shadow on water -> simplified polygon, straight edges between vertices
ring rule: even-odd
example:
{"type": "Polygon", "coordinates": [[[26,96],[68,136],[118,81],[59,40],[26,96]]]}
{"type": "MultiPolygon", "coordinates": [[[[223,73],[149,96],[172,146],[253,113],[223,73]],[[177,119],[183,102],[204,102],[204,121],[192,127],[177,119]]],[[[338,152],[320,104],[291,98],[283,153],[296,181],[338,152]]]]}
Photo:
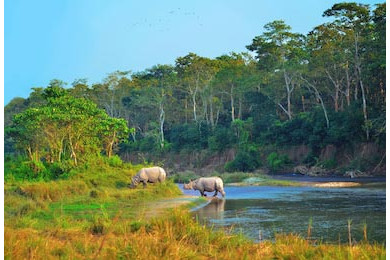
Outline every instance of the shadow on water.
{"type": "Polygon", "coordinates": [[[198,218],[198,219],[203,220],[207,219],[210,220],[223,220],[223,217],[225,209],[225,205],[226,201],[225,199],[217,198],[213,198],[204,206],[196,210],[196,214],[198,218]]]}
{"type": "MultiPolygon", "coordinates": [[[[363,241],[363,228],[367,227],[368,241],[385,242],[386,214],[385,206],[386,194],[384,187],[332,188],[300,187],[247,186],[243,187],[225,186],[226,199],[214,198],[206,205],[193,210],[199,221],[215,227],[228,230],[232,228],[236,232],[242,232],[255,241],[259,241],[259,233],[263,239],[274,239],[276,233],[294,233],[306,238],[309,221],[311,224],[311,238],[327,242],[346,243],[348,239],[348,221],[352,221],[352,236],[355,241],[363,241]]],[[[200,195],[193,191],[184,191],[185,194],[200,195]]]]}

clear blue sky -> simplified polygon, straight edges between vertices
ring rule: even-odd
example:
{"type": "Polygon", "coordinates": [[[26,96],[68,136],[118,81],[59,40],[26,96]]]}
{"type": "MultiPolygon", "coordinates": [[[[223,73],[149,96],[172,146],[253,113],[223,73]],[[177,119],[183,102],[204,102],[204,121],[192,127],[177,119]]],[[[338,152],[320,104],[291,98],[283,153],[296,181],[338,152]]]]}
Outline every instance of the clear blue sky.
{"type": "MultiPolygon", "coordinates": [[[[32,87],[46,87],[51,79],[61,79],[70,85],[76,79],[87,78],[89,84],[100,82],[111,72],[118,70],[140,71],[157,64],[174,64],[175,58],[194,52],[202,56],[213,58],[233,51],[237,52],[246,51],[245,46],[249,44],[254,37],[261,34],[265,24],[278,19],[284,20],[294,31],[306,34],[315,26],[328,21],[321,13],[340,1],[324,0],[300,0],[296,1],[286,0],[212,0],[182,1],[164,0],[35,0],[5,0],[4,7],[4,105],[15,97],[28,97],[32,87]]],[[[356,2],[374,5],[385,1],[362,0],[356,2]]]]}

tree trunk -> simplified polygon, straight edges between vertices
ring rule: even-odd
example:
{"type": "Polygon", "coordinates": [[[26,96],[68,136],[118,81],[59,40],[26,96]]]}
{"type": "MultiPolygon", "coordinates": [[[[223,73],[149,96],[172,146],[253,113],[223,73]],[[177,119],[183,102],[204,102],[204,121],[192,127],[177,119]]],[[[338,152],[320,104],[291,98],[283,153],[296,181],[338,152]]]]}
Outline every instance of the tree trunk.
{"type": "Polygon", "coordinates": [[[368,141],[370,136],[369,131],[369,122],[367,112],[367,106],[366,102],[365,89],[363,83],[361,73],[362,75],[361,69],[359,56],[358,49],[358,35],[356,32],[355,37],[355,64],[357,72],[358,80],[358,81],[360,87],[362,98],[363,111],[364,119],[364,129],[365,127],[366,137],[367,141],[368,141]]]}
{"type": "Polygon", "coordinates": [[[160,145],[162,149],[164,146],[165,139],[164,138],[164,128],[165,116],[165,112],[163,106],[162,102],[161,104],[160,102],[160,115],[159,119],[160,123],[160,131],[161,141],[160,145]]]}
{"type": "Polygon", "coordinates": [[[242,117],[242,99],[240,95],[239,98],[239,107],[238,118],[241,119],[242,117]]]}
{"type": "Polygon", "coordinates": [[[292,118],[291,98],[291,95],[293,91],[295,86],[293,84],[291,87],[292,78],[289,77],[285,69],[284,72],[284,76],[286,89],[287,97],[287,114],[290,121],[292,118]]]}
{"type": "Polygon", "coordinates": [[[108,145],[107,150],[107,155],[109,159],[112,156],[113,152],[113,148],[115,141],[116,135],[116,131],[114,131],[113,136],[111,140],[108,145]]]}
{"type": "Polygon", "coordinates": [[[334,97],[334,108],[335,112],[338,112],[339,110],[339,100],[340,84],[338,80],[333,78],[328,70],[325,70],[326,73],[328,77],[333,84],[335,89],[334,92],[335,93],[333,99],[334,97]]]}
{"type": "Polygon", "coordinates": [[[77,155],[76,155],[74,146],[72,142],[72,138],[70,136],[69,139],[69,143],[71,150],[71,157],[73,158],[75,166],[77,166],[77,155]]]}
{"type": "Polygon", "coordinates": [[[349,108],[350,104],[350,80],[349,71],[348,64],[347,62],[346,71],[346,79],[347,83],[346,90],[346,95],[347,105],[349,108]]]}
{"type": "Polygon", "coordinates": [[[231,106],[231,113],[232,123],[235,119],[235,113],[234,98],[233,92],[234,88],[234,84],[231,84],[230,96],[231,106]]]}
{"type": "Polygon", "coordinates": [[[209,101],[210,105],[209,103],[210,111],[209,115],[210,119],[209,120],[212,127],[213,129],[214,125],[214,117],[213,112],[214,114],[213,107],[213,100],[212,96],[210,96],[209,101]]]}
{"type": "Polygon", "coordinates": [[[196,109],[196,96],[195,92],[192,96],[193,108],[193,113],[194,121],[197,122],[196,109]]]}
{"type": "Polygon", "coordinates": [[[325,119],[326,119],[327,128],[329,128],[329,120],[325,106],[322,98],[319,92],[315,86],[307,81],[307,80],[302,77],[301,77],[308,85],[309,90],[310,90],[310,86],[314,91],[315,95],[318,100],[320,100],[321,106],[323,110],[325,119]]]}

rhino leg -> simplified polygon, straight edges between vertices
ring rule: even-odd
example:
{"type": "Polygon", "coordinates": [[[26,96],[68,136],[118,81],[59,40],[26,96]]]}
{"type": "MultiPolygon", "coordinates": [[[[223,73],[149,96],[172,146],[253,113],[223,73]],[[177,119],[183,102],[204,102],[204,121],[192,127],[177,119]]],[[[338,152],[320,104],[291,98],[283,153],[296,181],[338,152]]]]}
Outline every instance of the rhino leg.
{"type": "Polygon", "coordinates": [[[207,197],[207,196],[202,189],[201,191],[200,189],[201,196],[203,196],[207,197]]]}
{"type": "Polygon", "coordinates": [[[143,185],[143,188],[146,188],[147,185],[145,180],[142,181],[143,185]]]}
{"type": "Polygon", "coordinates": [[[214,197],[216,197],[218,192],[218,190],[215,190],[215,192],[213,196],[214,197]]]}

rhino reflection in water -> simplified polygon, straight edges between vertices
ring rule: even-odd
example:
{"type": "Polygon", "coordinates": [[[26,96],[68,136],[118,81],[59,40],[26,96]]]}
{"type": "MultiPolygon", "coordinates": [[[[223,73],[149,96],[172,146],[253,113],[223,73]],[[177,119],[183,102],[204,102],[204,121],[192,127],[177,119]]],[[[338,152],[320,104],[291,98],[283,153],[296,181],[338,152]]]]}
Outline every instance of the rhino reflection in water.
{"type": "Polygon", "coordinates": [[[198,190],[201,194],[203,196],[208,196],[203,192],[208,191],[206,192],[211,192],[215,191],[214,195],[212,196],[216,197],[218,192],[220,192],[223,197],[225,197],[225,194],[223,186],[223,182],[221,178],[217,177],[202,177],[193,181],[189,180],[191,181],[187,184],[184,184],[183,188],[189,190],[189,189],[198,190]]]}
{"type": "Polygon", "coordinates": [[[144,188],[146,187],[146,183],[152,183],[161,182],[165,181],[166,177],[166,173],[164,169],[160,167],[152,167],[148,168],[142,168],[132,179],[130,186],[130,188],[135,188],[138,184],[142,182],[144,188]]]}
{"type": "Polygon", "coordinates": [[[215,198],[213,198],[207,205],[203,207],[196,211],[196,213],[199,219],[218,219],[222,220],[223,218],[223,213],[225,209],[225,199],[215,198]]]}

